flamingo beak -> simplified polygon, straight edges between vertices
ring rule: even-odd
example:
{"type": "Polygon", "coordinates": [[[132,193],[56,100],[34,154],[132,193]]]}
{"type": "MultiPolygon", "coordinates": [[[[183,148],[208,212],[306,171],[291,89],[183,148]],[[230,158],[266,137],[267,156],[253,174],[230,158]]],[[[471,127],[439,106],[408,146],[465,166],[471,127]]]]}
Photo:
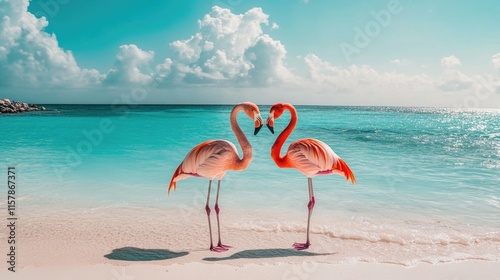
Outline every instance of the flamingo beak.
{"type": "Polygon", "coordinates": [[[254,135],[257,135],[261,128],[262,128],[263,124],[263,120],[260,114],[261,113],[256,113],[254,117],[255,125],[254,135]]]}
{"type": "Polygon", "coordinates": [[[272,133],[274,134],[274,111],[271,111],[267,119],[266,124],[268,128],[271,132],[272,133]]]}

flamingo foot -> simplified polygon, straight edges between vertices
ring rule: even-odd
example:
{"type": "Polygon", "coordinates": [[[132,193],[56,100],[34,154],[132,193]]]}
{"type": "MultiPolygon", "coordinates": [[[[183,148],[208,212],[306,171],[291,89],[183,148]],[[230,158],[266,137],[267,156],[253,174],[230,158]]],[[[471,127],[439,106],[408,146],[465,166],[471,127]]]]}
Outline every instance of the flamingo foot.
{"type": "Polygon", "coordinates": [[[220,253],[221,252],[227,251],[228,249],[221,247],[218,246],[214,247],[213,244],[210,248],[210,251],[216,252],[220,253]]]}
{"type": "Polygon", "coordinates": [[[308,249],[311,244],[310,242],[303,243],[299,243],[297,242],[293,244],[293,247],[297,250],[303,250],[308,249]]]}
{"type": "Polygon", "coordinates": [[[216,246],[222,248],[223,248],[227,250],[230,248],[232,248],[232,246],[223,244],[219,241],[218,245],[216,246]]]}

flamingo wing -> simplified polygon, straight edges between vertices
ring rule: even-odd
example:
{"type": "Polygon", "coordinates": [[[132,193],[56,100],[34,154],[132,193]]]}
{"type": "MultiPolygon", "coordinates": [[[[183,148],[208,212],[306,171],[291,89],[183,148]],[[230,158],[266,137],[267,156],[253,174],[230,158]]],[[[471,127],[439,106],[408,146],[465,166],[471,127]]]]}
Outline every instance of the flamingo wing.
{"type": "Polygon", "coordinates": [[[319,140],[310,138],[296,140],[289,146],[287,154],[288,160],[293,166],[308,177],[312,177],[318,175],[324,175],[335,174],[344,175],[347,180],[351,180],[355,184],[355,179],[354,175],[347,164],[325,143],[319,140]]]}
{"type": "Polygon", "coordinates": [[[193,148],[187,155],[173,174],[169,187],[169,193],[172,187],[176,188],[176,182],[192,176],[197,177],[204,177],[210,179],[221,179],[224,175],[226,171],[230,169],[231,164],[238,155],[237,150],[234,144],[225,140],[210,140],[202,143],[193,148]]]}

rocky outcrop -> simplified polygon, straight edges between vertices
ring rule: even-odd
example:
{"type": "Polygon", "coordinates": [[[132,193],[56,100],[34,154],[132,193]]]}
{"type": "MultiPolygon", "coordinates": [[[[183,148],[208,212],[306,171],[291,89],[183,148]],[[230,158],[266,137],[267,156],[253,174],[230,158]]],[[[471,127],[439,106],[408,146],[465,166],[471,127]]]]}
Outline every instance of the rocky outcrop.
{"type": "Polygon", "coordinates": [[[17,113],[33,111],[44,111],[47,109],[43,106],[39,107],[37,105],[33,104],[28,105],[27,103],[23,103],[16,101],[12,101],[12,103],[9,99],[5,98],[1,100],[0,101],[0,114],[17,113]]]}

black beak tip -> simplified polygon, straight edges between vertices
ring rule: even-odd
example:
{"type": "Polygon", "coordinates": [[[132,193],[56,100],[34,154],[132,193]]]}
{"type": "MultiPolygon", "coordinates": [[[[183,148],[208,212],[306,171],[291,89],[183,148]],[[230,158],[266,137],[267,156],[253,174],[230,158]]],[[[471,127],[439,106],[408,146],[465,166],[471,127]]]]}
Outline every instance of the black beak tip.
{"type": "Polygon", "coordinates": [[[271,126],[266,124],[268,128],[272,133],[273,135],[274,133],[274,128],[271,126]]]}
{"type": "Polygon", "coordinates": [[[254,135],[257,135],[260,130],[262,127],[262,125],[258,127],[255,127],[254,135]]]}

